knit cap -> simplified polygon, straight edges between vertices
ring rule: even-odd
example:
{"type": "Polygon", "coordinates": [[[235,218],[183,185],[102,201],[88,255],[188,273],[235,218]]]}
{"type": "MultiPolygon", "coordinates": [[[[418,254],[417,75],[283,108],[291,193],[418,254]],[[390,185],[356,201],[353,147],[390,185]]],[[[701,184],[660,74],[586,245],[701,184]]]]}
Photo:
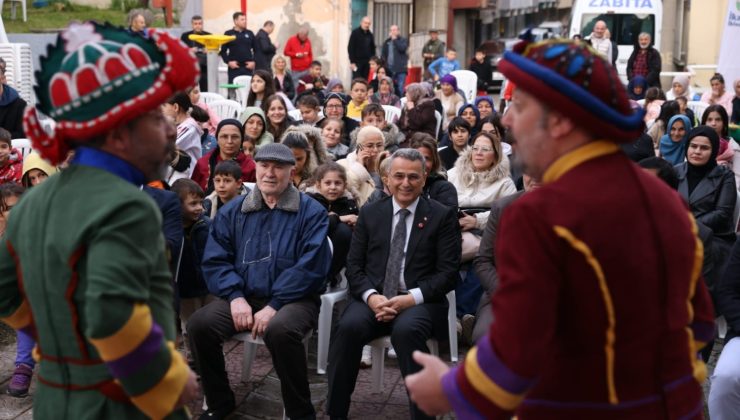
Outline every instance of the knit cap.
{"type": "Polygon", "coordinates": [[[199,77],[199,67],[196,58],[182,42],[163,31],[148,29],[148,37],[127,32],[124,28],[93,22],[71,24],[57,36],[56,44],[47,48],[47,55],[41,58],[40,70],[36,72],[36,94],[38,101],[36,108],[28,107],[24,117],[24,128],[33,145],[43,158],[56,165],[65,159],[69,150],[76,144],[83,144],[158,107],[175,93],[196,85],[199,77]],[[37,109],[56,121],[54,135],[49,135],[40,126],[37,109]]]}
{"type": "Polygon", "coordinates": [[[501,72],[519,88],[536,97],[539,101],[569,117],[578,125],[601,137],[620,143],[634,141],[642,134],[644,127],[643,117],[644,110],[632,111],[626,90],[619,78],[616,69],[598,53],[585,43],[563,39],[552,39],[536,43],[529,42],[525,33],[524,40],[515,45],[513,52],[506,51],[498,66],[501,72]]]}

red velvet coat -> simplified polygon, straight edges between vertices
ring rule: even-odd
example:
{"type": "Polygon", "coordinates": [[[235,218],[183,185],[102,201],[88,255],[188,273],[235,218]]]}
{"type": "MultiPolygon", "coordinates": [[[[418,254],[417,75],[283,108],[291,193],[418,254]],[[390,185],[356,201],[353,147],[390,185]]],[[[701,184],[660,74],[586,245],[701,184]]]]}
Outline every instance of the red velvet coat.
{"type": "Polygon", "coordinates": [[[511,204],[501,222],[496,247],[500,284],[493,297],[494,322],[490,331],[468,354],[462,367],[453,370],[443,378],[443,386],[459,417],[507,418],[514,413],[521,419],[649,419],[702,418],[702,383],[707,369],[697,358],[697,350],[713,336],[713,309],[701,276],[702,248],[692,216],[680,197],[660,180],[637,167],[611,142],[592,142],[564,156],[550,166],[543,179],[545,185],[511,204]]]}

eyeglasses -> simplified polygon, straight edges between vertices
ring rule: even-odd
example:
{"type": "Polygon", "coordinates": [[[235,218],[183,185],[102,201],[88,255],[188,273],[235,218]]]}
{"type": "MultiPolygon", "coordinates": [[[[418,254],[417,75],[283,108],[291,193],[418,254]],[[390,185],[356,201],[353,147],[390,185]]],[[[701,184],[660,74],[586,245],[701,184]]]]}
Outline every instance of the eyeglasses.
{"type": "Polygon", "coordinates": [[[475,146],[473,147],[472,148],[473,152],[478,152],[485,153],[492,152],[493,150],[493,148],[489,147],[475,146]]]}
{"type": "Polygon", "coordinates": [[[332,109],[336,109],[343,108],[343,106],[341,105],[336,104],[332,105],[326,105],[325,108],[332,109]]]}
{"type": "Polygon", "coordinates": [[[391,175],[394,180],[398,182],[403,182],[404,179],[409,179],[407,180],[411,183],[415,183],[421,181],[422,177],[422,176],[417,173],[410,173],[406,174],[402,173],[395,173],[391,175]]]}

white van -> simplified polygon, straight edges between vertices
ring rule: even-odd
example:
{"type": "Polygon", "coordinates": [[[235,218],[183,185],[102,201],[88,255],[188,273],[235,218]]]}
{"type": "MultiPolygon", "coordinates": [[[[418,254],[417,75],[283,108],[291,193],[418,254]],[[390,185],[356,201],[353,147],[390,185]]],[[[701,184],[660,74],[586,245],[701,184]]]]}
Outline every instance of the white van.
{"type": "Polygon", "coordinates": [[[659,50],[661,35],[663,11],[662,0],[575,0],[572,10],[569,28],[569,37],[579,34],[584,38],[590,36],[595,23],[600,20],[605,21],[611,34],[611,39],[617,43],[619,52],[616,64],[619,73],[626,82],[626,70],[627,62],[637,42],[638,35],[643,32],[651,34],[655,48],[659,50]]]}

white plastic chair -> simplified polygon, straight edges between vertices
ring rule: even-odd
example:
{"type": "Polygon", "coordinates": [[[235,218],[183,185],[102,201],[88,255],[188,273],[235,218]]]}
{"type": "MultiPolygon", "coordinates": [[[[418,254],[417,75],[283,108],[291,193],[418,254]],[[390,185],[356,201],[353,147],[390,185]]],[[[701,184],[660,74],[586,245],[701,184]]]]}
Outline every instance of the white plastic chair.
{"type": "Polygon", "coordinates": [[[688,101],[687,104],[687,108],[692,110],[694,113],[697,120],[701,121],[704,111],[708,108],[709,104],[699,101],[688,101]]]}
{"type": "Polygon", "coordinates": [[[440,130],[442,125],[443,117],[442,119],[442,114],[438,111],[435,110],[436,126],[435,134],[435,138],[439,136],[440,136],[440,130]]]}
{"type": "MultiPolygon", "coordinates": [[[[381,391],[382,381],[384,373],[384,365],[385,349],[391,347],[391,343],[390,336],[385,336],[374,340],[369,343],[372,349],[372,361],[373,361],[371,374],[372,392],[377,393],[381,391]]],[[[446,295],[448,302],[448,330],[451,361],[455,364],[458,360],[458,350],[456,320],[457,320],[456,309],[456,298],[454,290],[446,295]]],[[[437,356],[439,355],[438,344],[437,339],[431,338],[426,342],[431,354],[437,356]]]]}
{"type": "MultiPolygon", "coordinates": [[[[15,3],[21,3],[23,19],[24,22],[28,21],[27,20],[27,4],[26,0],[9,0],[11,3],[11,20],[15,20],[16,16],[16,12],[17,4],[15,3]]],[[[2,10],[3,4],[3,0],[0,0],[0,10],[2,10]]]]}
{"type": "Polygon", "coordinates": [[[205,104],[210,106],[211,103],[215,101],[219,101],[226,100],[226,98],[221,95],[217,93],[209,92],[201,92],[200,97],[200,98],[205,104]]]}
{"type": "Polygon", "coordinates": [[[385,119],[387,123],[395,123],[400,117],[401,113],[401,109],[397,107],[390,105],[382,105],[385,112],[385,119]]]}
{"type": "Polygon", "coordinates": [[[452,75],[456,78],[457,82],[457,87],[464,92],[464,97],[468,103],[473,103],[475,99],[477,91],[477,81],[478,77],[475,73],[469,70],[457,70],[450,73],[452,75]]]}
{"type": "Polygon", "coordinates": [[[244,76],[236,76],[233,80],[233,84],[242,85],[242,87],[235,89],[236,97],[237,101],[241,103],[243,107],[247,107],[247,100],[249,91],[251,87],[251,80],[252,76],[242,75],[244,76]]]}
{"type": "Polygon", "coordinates": [[[33,151],[31,141],[25,138],[20,138],[18,139],[12,139],[11,144],[12,148],[18,149],[21,153],[23,160],[33,151]]]}
{"type": "Polygon", "coordinates": [[[328,356],[332,326],[333,312],[334,305],[338,302],[348,298],[348,293],[347,280],[344,274],[344,269],[340,274],[342,281],[334,288],[330,289],[325,293],[321,295],[321,303],[318,324],[317,374],[326,374],[326,370],[328,362],[328,356]]]}
{"type": "Polygon", "coordinates": [[[213,110],[221,120],[228,118],[237,118],[243,109],[242,105],[236,101],[226,99],[223,100],[214,101],[207,105],[213,110]]]}
{"type": "Polygon", "coordinates": [[[302,121],[302,115],[300,109],[293,109],[295,110],[288,111],[288,115],[295,121],[302,121]]]}

